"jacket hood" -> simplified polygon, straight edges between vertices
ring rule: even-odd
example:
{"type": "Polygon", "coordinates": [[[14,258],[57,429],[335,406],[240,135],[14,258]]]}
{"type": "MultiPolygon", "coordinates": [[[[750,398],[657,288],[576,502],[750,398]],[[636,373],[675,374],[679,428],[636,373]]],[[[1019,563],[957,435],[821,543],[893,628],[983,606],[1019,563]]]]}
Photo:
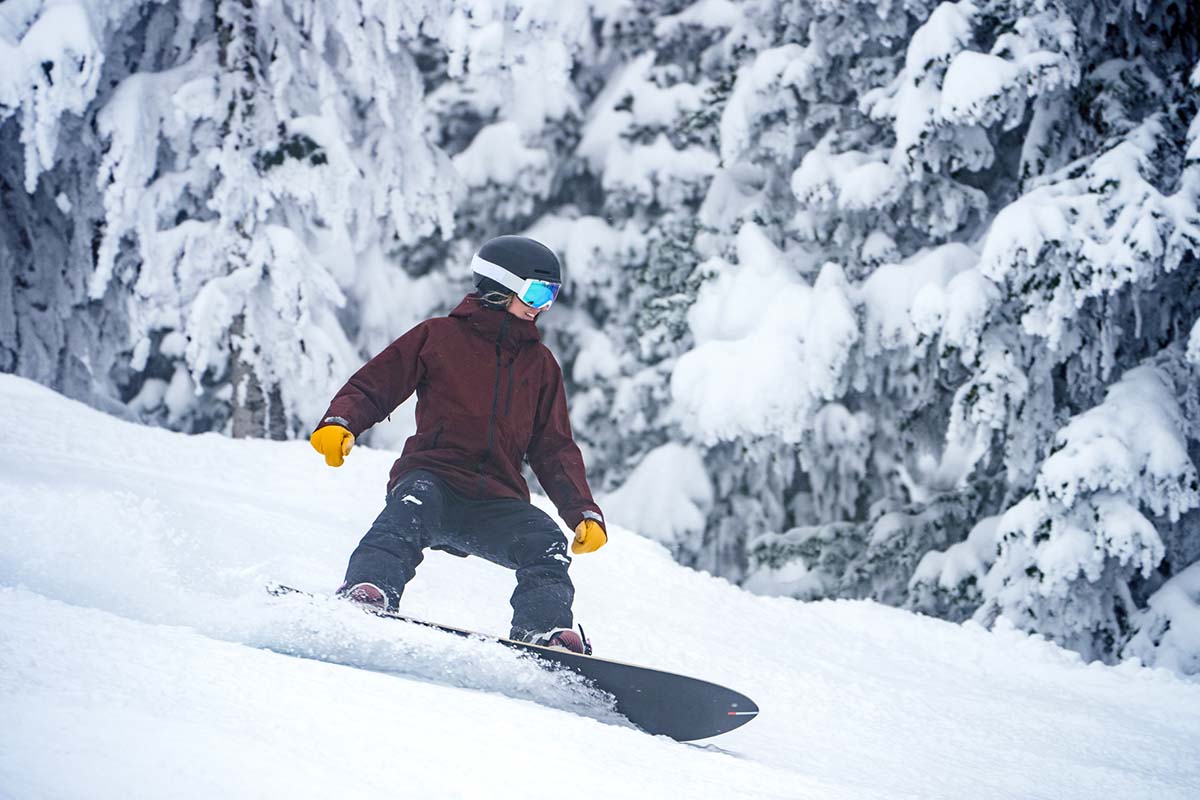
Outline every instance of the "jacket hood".
{"type": "Polygon", "coordinates": [[[540,334],[534,322],[518,318],[504,310],[489,308],[474,294],[468,294],[448,316],[466,320],[476,332],[488,339],[495,341],[504,327],[504,344],[523,345],[527,343],[540,341],[540,334]]]}

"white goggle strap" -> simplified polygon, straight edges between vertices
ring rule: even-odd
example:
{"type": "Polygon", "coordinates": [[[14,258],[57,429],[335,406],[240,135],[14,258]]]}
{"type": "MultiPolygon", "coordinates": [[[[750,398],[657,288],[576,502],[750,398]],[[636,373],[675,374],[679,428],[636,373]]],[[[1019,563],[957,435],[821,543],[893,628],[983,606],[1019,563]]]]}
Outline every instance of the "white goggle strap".
{"type": "Polygon", "coordinates": [[[481,258],[477,253],[473,258],[471,263],[472,271],[491,279],[511,290],[519,296],[525,291],[526,280],[497,265],[481,258]]]}

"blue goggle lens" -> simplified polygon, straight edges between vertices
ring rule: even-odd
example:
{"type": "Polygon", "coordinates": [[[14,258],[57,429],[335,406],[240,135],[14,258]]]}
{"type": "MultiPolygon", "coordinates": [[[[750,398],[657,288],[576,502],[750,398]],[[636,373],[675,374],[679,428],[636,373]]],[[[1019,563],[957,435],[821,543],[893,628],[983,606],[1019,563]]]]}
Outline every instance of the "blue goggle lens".
{"type": "Polygon", "coordinates": [[[538,281],[532,281],[527,287],[520,297],[523,302],[534,308],[545,308],[554,302],[561,288],[561,284],[538,281]]]}

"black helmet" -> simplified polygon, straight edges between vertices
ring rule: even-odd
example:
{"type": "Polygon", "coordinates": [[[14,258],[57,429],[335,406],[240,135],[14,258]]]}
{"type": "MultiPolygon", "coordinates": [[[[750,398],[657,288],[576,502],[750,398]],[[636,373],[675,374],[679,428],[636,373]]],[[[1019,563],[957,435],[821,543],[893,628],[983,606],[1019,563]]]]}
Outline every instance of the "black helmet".
{"type": "Polygon", "coordinates": [[[562,284],[562,274],[560,262],[552,250],[537,241],[523,236],[505,235],[488,240],[473,258],[472,267],[476,287],[483,289],[494,289],[497,284],[503,287],[502,291],[518,292],[516,284],[528,279],[562,284]]]}

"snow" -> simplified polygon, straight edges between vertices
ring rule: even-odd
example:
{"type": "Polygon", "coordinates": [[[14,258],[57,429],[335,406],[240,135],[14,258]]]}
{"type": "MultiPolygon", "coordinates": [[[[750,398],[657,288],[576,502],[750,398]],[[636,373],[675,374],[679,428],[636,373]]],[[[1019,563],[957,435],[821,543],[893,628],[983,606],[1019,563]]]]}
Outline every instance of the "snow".
{"type": "MultiPolygon", "coordinates": [[[[958,272],[945,287],[943,313],[939,320],[943,343],[957,347],[961,353],[961,363],[968,365],[974,361],[982,330],[988,313],[999,295],[999,290],[977,267],[958,272]]],[[[920,321],[914,320],[917,327],[921,328],[920,321]]]]}
{"type": "Polygon", "coordinates": [[[672,373],[673,412],[687,430],[706,442],[777,432],[785,441],[796,442],[809,426],[815,402],[831,398],[859,332],[844,276],[836,263],[825,264],[812,287],[799,278],[784,255],[755,223],[746,222],[737,233],[737,265],[713,257],[698,268],[711,274],[687,315],[697,347],[681,356],[672,373]]]}
{"type": "Polygon", "coordinates": [[[0,62],[6,66],[0,73],[0,122],[19,108],[22,118],[21,141],[25,149],[25,190],[31,194],[36,188],[39,176],[55,164],[61,115],[68,112],[81,115],[96,94],[104,58],[84,3],[62,0],[45,5],[35,20],[33,4],[17,4],[0,12],[0,62]]]}
{"type": "Polygon", "coordinates": [[[986,105],[1005,91],[1020,77],[1020,68],[999,56],[965,50],[955,56],[947,69],[942,88],[940,113],[944,118],[958,120],[973,120],[980,115],[986,105]]]}
{"type": "MultiPolygon", "coordinates": [[[[1000,622],[991,633],[972,623],[956,625],[867,602],[807,602],[755,595],[675,563],[661,545],[614,524],[609,547],[573,561],[577,615],[604,656],[704,677],[744,691],[761,704],[761,718],[712,742],[689,746],[631,730],[574,683],[544,672],[496,646],[376,619],[345,605],[266,597],[262,584],[279,579],[320,593],[337,585],[346,557],[381,505],[386,471],[395,454],[358,446],[342,469],[328,470],[306,443],[187,436],[118,421],[13,375],[0,376],[5,440],[32,443],[0,464],[0,717],[0,788],[11,797],[331,797],[396,791],[415,797],[560,797],[567,779],[575,796],[719,798],[1194,797],[1199,778],[1200,717],[1182,710],[1200,707],[1200,685],[1162,670],[1094,664],[1000,622]]],[[[507,629],[511,573],[480,561],[430,553],[404,599],[407,613],[494,634],[507,629]]],[[[1179,582],[1195,609],[1196,579],[1179,582]]]]}
{"type": "MultiPolygon", "coordinates": [[[[809,570],[802,559],[796,559],[778,566],[756,570],[743,585],[746,590],[767,596],[786,596],[800,598],[808,598],[828,596],[831,589],[824,573],[818,570],[809,570]]],[[[813,532],[812,527],[806,531],[813,532]]]]}
{"type": "Polygon", "coordinates": [[[660,17],[655,23],[655,37],[661,39],[676,34],[681,26],[694,25],[709,28],[731,28],[743,18],[743,12],[739,6],[729,0],[698,0],[680,12],[660,17]]]}
{"type": "Polygon", "coordinates": [[[1071,508],[1078,495],[1094,490],[1131,491],[1155,513],[1177,521],[1183,513],[1200,504],[1196,469],[1189,458],[1184,423],[1170,383],[1152,366],[1133,368],[1108,390],[1105,402],[1072,419],[1057,435],[1058,450],[1044,462],[1038,480],[1040,492],[1071,508]]]}
{"type": "Polygon", "coordinates": [[[958,3],[942,2],[931,14],[924,24],[913,33],[905,55],[905,69],[913,75],[919,75],[928,71],[932,65],[947,62],[957,53],[964,49],[973,37],[972,24],[978,10],[973,3],[964,0],[958,3]]]}
{"type": "Polygon", "coordinates": [[[916,346],[919,335],[936,332],[945,318],[963,308],[970,308],[970,292],[962,292],[952,281],[973,267],[978,259],[977,254],[965,245],[953,243],[921,251],[899,264],[884,264],[874,270],[861,286],[861,296],[866,309],[864,341],[867,354],[874,355],[886,349],[916,346]]]}
{"type": "Polygon", "coordinates": [[[630,111],[617,109],[625,97],[636,92],[647,80],[644,73],[653,64],[653,54],[645,54],[616,69],[604,88],[590,107],[576,153],[588,162],[592,170],[601,172],[607,155],[617,144],[623,131],[632,123],[633,116],[630,111]]]}
{"type": "Polygon", "coordinates": [[[611,339],[596,331],[582,331],[579,336],[580,348],[572,369],[572,378],[582,385],[599,380],[612,379],[620,373],[620,354],[611,339]]]}
{"type": "Polygon", "coordinates": [[[561,254],[565,277],[564,292],[575,298],[612,291],[614,279],[610,265],[616,264],[635,263],[645,258],[645,237],[636,225],[629,224],[621,228],[613,228],[601,217],[587,215],[574,218],[546,214],[525,233],[561,254]]]}
{"type": "Polygon", "coordinates": [[[860,254],[860,259],[867,263],[876,265],[885,261],[896,260],[900,254],[893,237],[882,231],[876,230],[870,233],[864,241],[860,254]]]}
{"type": "Polygon", "coordinates": [[[700,86],[688,83],[681,83],[662,89],[651,82],[638,84],[631,92],[631,121],[635,126],[655,127],[669,127],[680,117],[700,111],[704,103],[704,89],[700,86]]]}
{"type": "MultiPolygon", "coordinates": [[[[850,187],[849,176],[869,161],[865,153],[853,150],[835,154],[831,154],[823,143],[805,155],[799,167],[792,173],[790,186],[797,199],[809,205],[822,205],[832,203],[845,187],[854,191],[858,187],[850,187]]],[[[879,183],[886,185],[886,180],[879,183]]]]}
{"type": "Polygon", "coordinates": [[[1029,192],[1017,201],[1003,208],[996,216],[985,239],[981,261],[988,266],[984,273],[999,284],[1014,263],[1036,264],[1047,241],[1060,241],[1069,237],[1070,225],[1063,208],[1057,203],[1053,190],[1042,187],[1029,192]]]}
{"type": "Polygon", "coordinates": [[[752,62],[739,68],[734,86],[723,110],[719,126],[721,162],[732,165],[749,147],[752,139],[753,119],[759,103],[765,98],[774,98],[785,93],[791,85],[804,81],[806,77],[805,66],[810,57],[805,48],[797,44],[791,43],[779,47],[770,48],[758,53],[752,62]]]}
{"type": "Polygon", "coordinates": [[[1125,653],[1185,674],[1200,673],[1200,612],[1200,564],[1193,564],[1166,582],[1148,601],[1149,608],[1143,614],[1150,619],[1141,625],[1139,633],[1126,647],[1125,653]]]}
{"type": "Polygon", "coordinates": [[[713,504],[713,487],[704,466],[702,454],[697,449],[674,443],[667,443],[647,453],[619,489],[596,499],[605,510],[606,522],[626,525],[636,522],[647,536],[670,546],[681,542],[685,537],[702,533],[713,504]]]}
{"type": "Polygon", "coordinates": [[[842,208],[848,211],[864,211],[894,203],[903,191],[904,183],[901,175],[891,166],[882,162],[869,162],[848,171],[843,180],[839,193],[839,201],[842,208]]]}
{"type": "Polygon", "coordinates": [[[490,182],[502,185],[513,183],[523,176],[522,188],[535,193],[544,189],[548,157],[546,151],[525,147],[522,142],[520,128],[513,122],[502,122],[487,126],[478,133],[468,148],[454,158],[455,168],[468,186],[477,187],[484,186],[490,182]]]}
{"type": "Polygon", "coordinates": [[[689,187],[706,181],[717,169],[717,158],[711,151],[698,145],[676,150],[661,131],[668,129],[689,115],[701,110],[705,101],[705,86],[681,82],[667,86],[660,85],[652,74],[655,60],[652,52],[637,57],[617,70],[590,108],[576,152],[601,178],[605,190],[619,193],[633,192],[642,197],[655,198],[668,207],[678,202],[673,193],[690,193],[689,187]],[[633,131],[641,132],[660,131],[649,144],[630,144],[633,131]]]}
{"type": "Polygon", "coordinates": [[[615,192],[631,192],[648,200],[654,198],[665,206],[687,199],[691,187],[700,185],[716,171],[718,159],[708,149],[698,146],[676,149],[664,134],[659,134],[650,144],[628,147],[614,146],[608,155],[602,184],[605,190],[615,192]]]}
{"type": "Polygon", "coordinates": [[[1196,469],[1188,457],[1179,396],[1167,371],[1147,364],[1127,371],[1107,392],[1104,402],[1073,418],[1058,432],[1055,452],[1044,461],[1037,478],[1037,489],[1000,516],[998,560],[981,584],[985,604],[976,615],[1004,614],[1087,654],[1101,653],[1106,639],[1129,629],[1128,654],[1158,665],[1156,646],[1163,642],[1164,627],[1172,622],[1185,627],[1165,645],[1163,665],[1187,665],[1195,656],[1181,649],[1196,640],[1195,615],[1148,612],[1135,607],[1128,582],[1157,580],[1159,568],[1170,569],[1165,541],[1148,515],[1177,521],[1200,504],[1196,469]]]}
{"type": "Polygon", "coordinates": [[[953,545],[944,551],[928,551],[914,572],[910,584],[935,583],[943,589],[950,590],[972,577],[980,582],[995,559],[997,542],[998,517],[986,517],[973,526],[966,540],[953,545]]]}

